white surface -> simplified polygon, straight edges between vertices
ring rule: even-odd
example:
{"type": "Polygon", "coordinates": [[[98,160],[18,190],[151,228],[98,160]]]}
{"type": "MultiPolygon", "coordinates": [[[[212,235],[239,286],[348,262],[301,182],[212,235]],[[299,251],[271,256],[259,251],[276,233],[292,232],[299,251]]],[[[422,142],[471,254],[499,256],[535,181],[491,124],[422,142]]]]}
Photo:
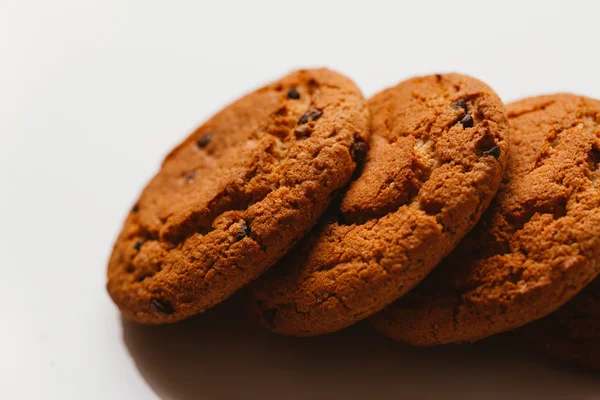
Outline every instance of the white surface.
{"type": "Polygon", "coordinates": [[[151,329],[123,325],[104,288],[106,260],[122,219],[145,182],[153,175],[166,152],[204,119],[234,98],[296,67],[326,65],[352,77],[368,96],[411,75],[453,70],[473,75],[489,83],[506,102],[529,95],[568,90],[600,99],[600,1],[554,1],[392,2],[329,3],[324,1],[266,2],[68,1],[0,1],[0,305],[0,399],[179,399],[267,398],[334,398],[372,395],[383,398],[420,397],[469,398],[536,397],[547,390],[546,398],[600,399],[600,379],[562,368],[503,342],[467,347],[421,350],[403,348],[360,327],[329,337],[304,341],[274,337],[243,321],[228,320],[215,314],[182,325],[151,329]]]}

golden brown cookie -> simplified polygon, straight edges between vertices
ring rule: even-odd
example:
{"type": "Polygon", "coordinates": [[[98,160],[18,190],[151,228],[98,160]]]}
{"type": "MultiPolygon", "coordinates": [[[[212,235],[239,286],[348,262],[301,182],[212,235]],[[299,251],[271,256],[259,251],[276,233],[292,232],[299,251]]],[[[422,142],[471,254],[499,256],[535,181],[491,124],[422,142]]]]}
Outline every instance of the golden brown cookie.
{"type": "Polygon", "coordinates": [[[507,157],[508,122],[502,102],[490,88],[478,80],[460,74],[448,74],[413,78],[376,95],[367,102],[372,118],[372,133],[369,151],[361,174],[349,187],[339,205],[333,208],[319,226],[269,273],[252,285],[248,308],[263,325],[278,333],[301,336],[323,334],[341,329],[378,311],[420,282],[478,220],[499,186],[507,157]]]}
{"type": "Polygon", "coordinates": [[[356,160],[367,139],[369,122],[368,111],[360,90],[347,78],[332,71],[322,69],[297,71],[238,100],[208,120],[167,156],[160,170],[147,186],[131,211],[115,244],[108,268],[108,291],[126,318],[143,323],[173,322],[203,311],[220,302],[258,276],[290,249],[315,223],[332,199],[332,194],[346,184],[356,167],[356,160]]]}
{"type": "Polygon", "coordinates": [[[600,370],[600,277],[596,279],[574,298],[558,310],[551,314],[522,328],[522,333],[537,347],[556,358],[583,367],[596,369],[600,370]]]}
{"type": "Polygon", "coordinates": [[[448,258],[443,261],[423,283],[372,319],[375,326],[387,336],[415,345],[428,346],[453,342],[473,341],[504,331],[516,328],[552,312],[569,300],[600,273],[600,154],[600,101],[567,94],[527,98],[507,106],[512,131],[509,164],[501,187],[491,206],[477,226],[448,258]]]}

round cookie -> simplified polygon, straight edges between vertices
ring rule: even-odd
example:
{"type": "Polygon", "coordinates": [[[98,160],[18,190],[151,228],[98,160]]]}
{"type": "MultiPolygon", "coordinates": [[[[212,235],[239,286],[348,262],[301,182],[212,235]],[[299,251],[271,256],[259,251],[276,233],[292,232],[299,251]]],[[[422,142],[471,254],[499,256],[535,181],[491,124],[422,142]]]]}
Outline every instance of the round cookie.
{"type": "Polygon", "coordinates": [[[371,118],[370,148],[360,175],[350,186],[340,202],[329,210],[321,224],[274,268],[251,285],[248,308],[261,324],[278,333],[300,336],[323,334],[341,329],[380,310],[420,282],[475,224],[491,200],[500,183],[507,157],[508,122],[503,103],[490,88],[478,80],[458,74],[418,77],[401,83],[376,95],[368,101],[371,118]]]}
{"type": "Polygon", "coordinates": [[[152,179],[127,217],[109,260],[107,290],[125,317],[141,323],[173,322],[203,311],[220,302],[257,277],[280,258],[313,226],[332,200],[334,192],[344,186],[351,177],[357,164],[355,159],[369,136],[369,118],[365,100],[355,84],[340,74],[325,69],[297,71],[238,100],[210,118],[167,156],[158,174],[152,179]]]}
{"type": "Polygon", "coordinates": [[[522,332],[534,345],[556,358],[579,366],[600,370],[600,278],[597,278],[574,298],[558,310],[547,316],[522,328],[522,332]]]}
{"type": "Polygon", "coordinates": [[[513,329],[540,318],[555,310],[574,296],[600,273],[600,151],[600,101],[568,94],[528,98],[507,106],[512,132],[509,162],[503,183],[491,206],[474,229],[448,258],[443,261],[417,288],[371,319],[376,328],[392,338],[415,345],[426,346],[477,340],[504,331],[513,329]]]}

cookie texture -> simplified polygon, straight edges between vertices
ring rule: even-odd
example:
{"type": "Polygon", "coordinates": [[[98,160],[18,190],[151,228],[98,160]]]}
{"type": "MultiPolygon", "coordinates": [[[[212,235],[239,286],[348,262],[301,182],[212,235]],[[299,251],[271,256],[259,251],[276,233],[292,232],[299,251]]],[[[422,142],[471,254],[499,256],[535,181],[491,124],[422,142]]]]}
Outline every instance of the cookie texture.
{"type": "Polygon", "coordinates": [[[418,287],[371,319],[374,324],[382,333],[398,340],[421,346],[477,340],[504,331],[513,329],[549,314],[568,301],[600,273],[600,184],[598,164],[600,160],[600,102],[593,99],[566,94],[528,98],[511,104],[507,108],[512,130],[511,150],[506,174],[498,194],[480,222],[451,255],[440,264],[418,287]]]}
{"type": "Polygon", "coordinates": [[[260,323],[277,333],[300,336],[323,334],[341,329],[380,310],[421,281],[478,220],[499,186],[507,157],[508,122],[503,103],[490,88],[478,80],[460,74],[448,74],[413,78],[378,94],[368,101],[372,127],[368,153],[361,172],[338,203],[329,210],[319,226],[273,269],[251,286],[247,307],[260,323]]]}
{"type": "Polygon", "coordinates": [[[167,156],[159,172],[149,183],[132,209],[116,242],[108,266],[107,290],[126,318],[143,323],[173,322],[202,311],[220,302],[257,277],[291,248],[316,222],[333,198],[333,193],[344,186],[351,177],[357,164],[353,154],[368,140],[369,120],[366,103],[359,89],[348,79],[329,69],[297,71],[238,100],[208,120],[167,156]]]}
{"type": "Polygon", "coordinates": [[[600,278],[597,278],[574,298],[558,310],[542,319],[525,326],[521,331],[533,345],[558,359],[578,366],[600,370],[600,278]]]}

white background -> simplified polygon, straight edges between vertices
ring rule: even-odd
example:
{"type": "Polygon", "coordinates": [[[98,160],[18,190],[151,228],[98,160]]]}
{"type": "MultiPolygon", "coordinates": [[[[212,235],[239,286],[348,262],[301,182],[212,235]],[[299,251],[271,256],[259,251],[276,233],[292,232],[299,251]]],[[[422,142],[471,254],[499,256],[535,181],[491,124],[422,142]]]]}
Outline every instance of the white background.
{"type": "Polygon", "coordinates": [[[506,102],[534,94],[568,91],[600,98],[600,1],[393,2],[255,1],[38,1],[0,1],[0,399],[114,399],[337,398],[385,398],[415,397],[473,398],[533,397],[585,399],[600,398],[600,379],[526,354],[531,350],[504,338],[478,345],[428,350],[404,348],[372,333],[366,324],[326,338],[299,341],[273,336],[252,326],[233,307],[175,326],[146,329],[123,323],[104,289],[106,260],[123,218],[146,181],[154,174],[166,152],[204,119],[235,98],[297,67],[326,65],[346,74],[369,96],[412,75],[446,71],[465,72],[486,81],[506,102]]]}

